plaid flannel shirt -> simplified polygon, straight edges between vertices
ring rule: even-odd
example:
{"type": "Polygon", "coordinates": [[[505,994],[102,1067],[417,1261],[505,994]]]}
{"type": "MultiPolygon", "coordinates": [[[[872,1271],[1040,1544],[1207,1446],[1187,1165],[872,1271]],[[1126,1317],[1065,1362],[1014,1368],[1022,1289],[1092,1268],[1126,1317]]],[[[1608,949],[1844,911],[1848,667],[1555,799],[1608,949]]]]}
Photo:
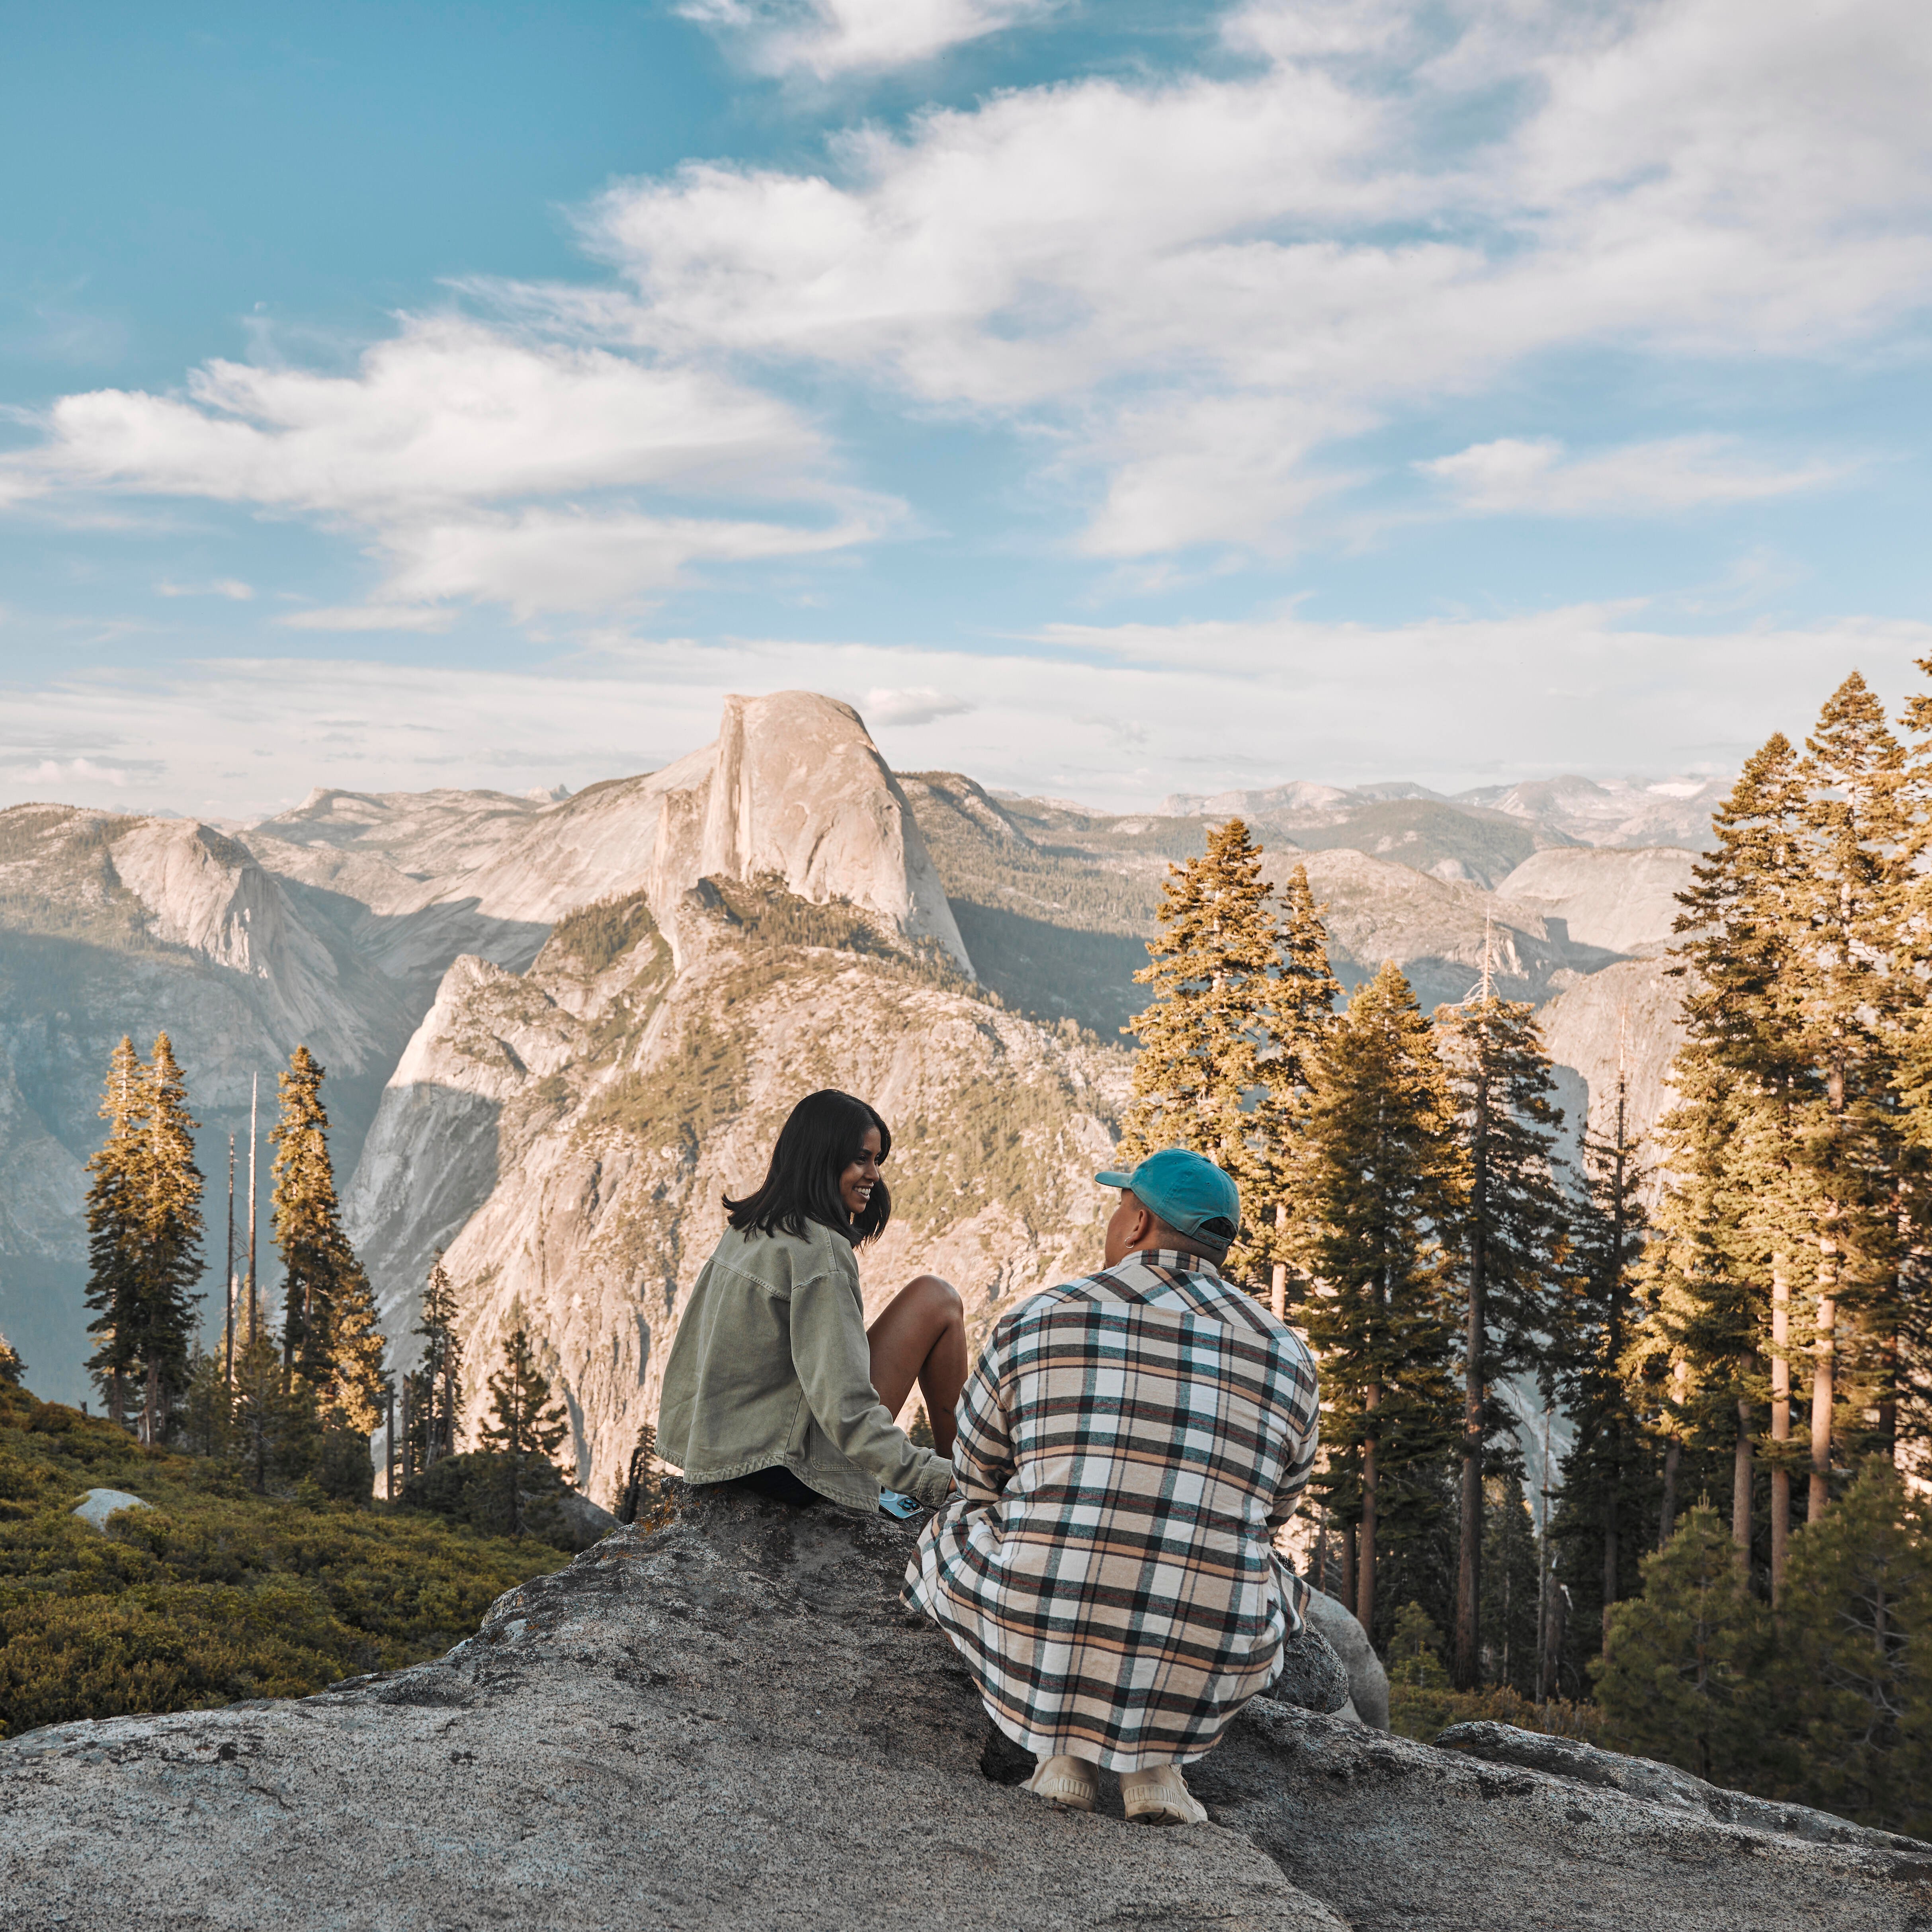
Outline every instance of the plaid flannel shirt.
{"type": "Polygon", "coordinates": [[[1034,1295],[999,1322],[962,1395],[953,1468],[962,1492],[927,1524],[906,1576],[905,1600],[938,1620],[971,1669],[990,1714],[1005,1733],[1040,1757],[1072,1754],[1120,1771],[1192,1759],[1212,1747],[1242,1704],[1274,1680],[1286,1636],[1298,1630],[1308,1590],[1275,1553],[1274,1532],[1292,1516],[1316,1458],[1318,1410],[1315,1366],[1300,1337],[1204,1261],[1175,1251],[1138,1251],[1110,1270],[1034,1295]]]}

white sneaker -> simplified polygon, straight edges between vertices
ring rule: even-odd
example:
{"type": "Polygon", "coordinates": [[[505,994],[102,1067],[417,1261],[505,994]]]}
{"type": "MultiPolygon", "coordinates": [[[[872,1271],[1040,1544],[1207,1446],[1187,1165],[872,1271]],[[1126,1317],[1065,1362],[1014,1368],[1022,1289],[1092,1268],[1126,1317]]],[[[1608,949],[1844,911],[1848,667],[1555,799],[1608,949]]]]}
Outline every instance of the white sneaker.
{"type": "Polygon", "coordinates": [[[1130,1822],[1156,1826],[1192,1825],[1207,1821],[1207,1810],[1189,1792],[1179,1764],[1168,1763],[1121,1774],[1120,1784],[1125,1816],[1130,1822]]]}
{"type": "Polygon", "coordinates": [[[1060,1808],[1090,1813],[1096,1800],[1097,1784],[1096,1766],[1073,1756],[1060,1756],[1042,1760],[1022,1788],[1049,1800],[1060,1808]]]}

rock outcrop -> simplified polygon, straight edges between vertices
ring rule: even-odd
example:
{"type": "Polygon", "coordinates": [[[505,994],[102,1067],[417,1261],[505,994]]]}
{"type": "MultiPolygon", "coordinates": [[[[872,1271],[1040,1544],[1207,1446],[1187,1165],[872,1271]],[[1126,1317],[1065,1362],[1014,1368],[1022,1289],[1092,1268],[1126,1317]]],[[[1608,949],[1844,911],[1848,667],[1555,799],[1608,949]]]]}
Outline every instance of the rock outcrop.
{"type": "Polygon", "coordinates": [[[1576,940],[1540,907],[1519,903],[1468,883],[1432,877],[1405,866],[1345,848],[1306,853],[1269,853],[1268,877],[1278,884],[1296,862],[1304,863],[1330,934],[1331,958],[1346,983],[1372,977],[1384,960],[1394,959],[1408,977],[1424,1010],[1465,999],[1481,974],[1486,948],[1497,991],[1504,998],[1540,1004],[1558,988],[1614,963],[1618,954],[1576,940]]]}
{"type": "Polygon", "coordinates": [[[1549,848],[1533,855],[1501,881],[1496,890],[1500,898],[1539,910],[1546,919],[1561,919],[1572,943],[1631,956],[1658,953],[1672,943],[1673,923],[1681,909],[1676,896],[1690,886],[1698,854],[1678,848],[1631,849],[1549,848]]]}
{"type": "Polygon", "coordinates": [[[1627,1129],[1640,1141],[1648,1141],[1672,1101],[1668,1077],[1672,1061],[1685,1036],[1678,1012],[1682,982],[1670,976],[1666,961],[1660,958],[1623,962],[1572,983],[1545,1006],[1538,1016],[1544,1042],[1557,1070],[1558,1094],[1573,1144],[1586,1122],[1599,1136],[1610,1132],[1620,1066],[1625,1087],[1627,1129]]]}
{"type": "Polygon", "coordinates": [[[908,800],[851,706],[811,692],[726,698],[717,740],[651,775],[602,782],[551,804],[491,794],[367,794],[324,792],[258,828],[259,841],[352,856],[382,867],[364,890],[408,875],[417,890],[388,897],[373,940],[402,962],[423,958],[422,930],[473,931],[480,942],[455,946],[520,969],[533,957],[551,924],[566,912],[602,898],[643,892],[675,951],[680,947],[680,902],[701,878],[772,879],[808,902],[850,899],[907,938],[933,940],[969,973],[970,963],[908,800]]]}
{"type": "Polygon", "coordinates": [[[713,1496],[655,1534],[620,1532],[562,1571],[500,1598],[478,1635],[435,1663],[344,1684],[306,1700],[50,1727],[0,1745],[0,1893],[17,1932],[152,1925],[545,1928],[886,1928],[896,1932],[1485,1932],[1514,1925],[1618,1932],[1741,1926],[1760,1932],[1900,1932],[1932,1911],[1932,1848],[1870,1832],[1829,1845],[1574,1778],[1412,1744],[1271,1700],[1258,1700],[1189,1777],[1211,1822],[1167,1832],[1127,1827],[1111,1776],[1094,1815],[1062,1814],[1016,1787],[1026,1761],[994,1732],[944,1635],[896,1606],[910,1534],[880,1519],[713,1496]]]}

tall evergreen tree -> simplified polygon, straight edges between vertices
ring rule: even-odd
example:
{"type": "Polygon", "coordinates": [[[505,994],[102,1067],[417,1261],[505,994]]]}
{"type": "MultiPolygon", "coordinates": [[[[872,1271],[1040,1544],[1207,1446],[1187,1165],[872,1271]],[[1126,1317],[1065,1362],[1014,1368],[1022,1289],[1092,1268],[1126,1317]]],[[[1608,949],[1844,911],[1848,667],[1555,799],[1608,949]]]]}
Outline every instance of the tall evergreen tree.
{"type": "Polygon", "coordinates": [[[96,1313],[88,1332],[100,1339],[86,1365],[104,1395],[109,1414],[117,1424],[124,1424],[130,1382],[137,1374],[142,1203],[146,1189],[148,1090],[145,1072],[130,1036],[124,1036],[112,1053],[99,1114],[109,1123],[108,1137],[88,1164],[92,1178],[86,1205],[90,1263],[86,1304],[96,1313]]]}
{"type": "Polygon", "coordinates": [[[22,1385],[28,1368],[18,1352],[9,1343],[3,1332],[0,1334],[0,1388],[17,1388],[22,1385]]]}
{"type": "Polygon", "coordinates": [[[1485,1486],[1484,1574],[1489,1582],[1484,1598],[1481,1639],[1488,1677],[1529,1697],[1538,1695],[1539,1621],[1543,1609],[1537,1536],[1522,1481],[1513,1472],[1490,1478],[1485,1486]]]}
{"type": "Polygon", "coordinates": [[[439,1249],[436,1251],[422,1301],[422,1319],[415,1332],[424,1339],[424,1352],[416,1371],[412,1420],[422,1429],[422,1468],[454,1453],[465,1395],[461,1379],[463,1347],[457,1328],[457,1294],[439,1249]]]}
{"type": "Polygon", "coordinates": [[[1261,852],[1238,818],[1210,830],[1205,855],[1169,870],[1148,964],[1136,977],[1155,990],[1153,1001],[1130,1024],[1142,1048],[1134,1060],[1132,1096],[1123,1122],[1122,1158],[1136,1160],[1164,1145],[1185,1146],[1208,1156],[1234,1177],[1243,1190],[1245,1226],[1223,1265],[1238,1280],[1288,1258],[1287,1214],[1316,1008],[1334,997],[1324,939],[1304,879],[1285,930],[1271,911],[1261,852]]]}
{"type": "Polygon", "coordinates": [[[265,1324],[238,1340],[228,1450],[256,1492],[268,1493],[272,1486],[298,1482],[313,1470],[321,1452],[322,1432],[314,1391],[304,1382],[288,1374],[265,1324]]]}
{"type": "Polygon", "coordinates": [[[1450,1347],[1439,1230],[1457,1211],[1461,1172],[1453,1142],[1451,1102],[1431,1028],[1401,972],[1389,962],[1339,1018],[1315,1060],[1304,1177],[1314,1288],[1303,1306],[1306,1333],[1321,1363],[1328,1466],[1315,1486],[1344,1529],[1344,1578],[1354,1586],[1354,1610],[1366,1628],[1374,1625],[1378,1560],[1387,1541],[1420,1532],[1439,1505],[1434,1485],[1410,1478],[1440,1468],[1452,1443],[1450,1347]]]}
{"type": "Polygon", "coordinates": [[[195,1325],[195,1288],[202,1273],[202,1178],[195,1163],[193,1132],[197,1124],[189,1116],[185,1083],[166,1033],[158,1035],[146,1074],[147,1150],[139,1208],[139,1261],[136,1345],[142,1374],[142,1439],[155,1444],[165,1436],[175,1406],[186,1394],[192,1373],[190,1354],[195,1325]]]}
{"type": "Polygon", "coordinates": [[[533,1456],[551,1462],[571,1430],[563,1406],[550,1402],[550,1384],[539,1369],[526,1328],[519,1323],[506,1340],[502,1367],[488,1379],[491,1400],[489,1419],[479,1432],[484,1444],[505,1459],[504,1493],[506,1524],[512,1534],[523,1534],[522,1480],[526,1465],[533,1456]]]}
{"type": "Polygon", "coordinates": [[[1932,1688],[1932,1512],[1910,1494],[1888,1460],[1869,1456],[1840,1502],[1822,1522],[1807,1526],[1794,1540],[1790,1594],[1771,1685],[1792,1744],[1796,1780],[1789,1792],[1802,1802],[1894,1830],[1912,1830],[1932,1808],[1932,1794],[1915,1789],[1925,1768],[1929,1740],[1912,1732],[1916,1698],[1932,1688]]]}
{"type": "Polygon", "coordinates": [[[304,1045],[297,1046],[288,1071],[279,1076],[281,1115],[269,1136],[277,1150],[273,1163],[275,1236],[284,1264],[284,1356],[285,1370],[302,1378],[324,1408],[339,1414],[344,1426],[365,1436],[376,1428],[381,1418],[382,1342],[368,1278],[342,1230],[326,1136],[328,1124],[320,1091],[326,1074],[304,1045]]]}
{"type": "Polygon", "coordinates": [[[1456,1276],[1462,1298],[1463,1406],[1456,1628],[1452,1670],[1458,1689],[1474,1689],[1479,1682],[1484,1484],[1498,1438],[1513,1439],[1514,1418],[1496,1392],[1505,1375],[1541,1366],[1542,1340],[1551,1328],[1567,1238],[1565,1209],[1552,1168],[1555,1138],[1562,1117],[1549,1097],[1555,1088],[1551,1066],[1530,1006],[1496,998],[1485,988],[1460,1008],[1444,1010],[1439,1028],[1468,1181],[1453,1233],[1456,1276]]]}
{"type": "Polygon", "coordinates": [[[1804,782],[1795,748],[1777,734],[1750,760],[1713,822],[1713,848],[1694,869],[1694,884],[1681,898],[1672,972],[1682,980],[1686,1041],[1671,1070],[1678,1103],[1660,1130],[1670,1177],[1646,1284],[1649,1311],[1632,1360],[1651,1390],[1650,1413],[1677,1456],[1687,1442],[1703,1456],[1730,1456],[1733,1538],[1748,1551],[1757,1454],[1771,1466],[1771,1577],[1774,1598],[1781,1588],[1790,1516],[1790,1320],[1793,1286],[1808,1273],[1808,1223],[1799,1112],[1819,1090],[1796,1010],[1804,882],[1804,782]],[[1768,1394],[1769,1439],[1754,1439],[1761,1395],[1768,1394]]]}
{"type": "Polygon", "coordinates": [[[1250,1116],[1246,1200],[1253,1251],[1270,1267],[1270,1303],[1278,1318],[1287,1315],[1291,1275],[1297,1278],[1298,1300],[1306,1288],[1307,1263],[1313,1232],[1306,1204],[1309,1125],[1318,1062],[1335,1028],[1341,990],[1329,959],[1328,934],[1304,864],[1298,861],[1280,892],[1275,966],[1267,1018],[1268,1046],[1258,1057],[1259,1099],[1250,1116]]]}
{"type": "MultiPolygon", "coordinates": [[[[1932,998],[1922,982],[1918,1000],[1903,1000],[1891,1018],[1896,1052],[1901,1144],[1901,1235],[1894,1314],[1897,1327],[1892,1426],[1894,1440],[1901,1446],[1922,1444],[1932,1437],[1932,998]]],[[[1900,800],[1906,882],[1901,896],[1902,968],[1916,979],[1917,956],[1924,952],[1932,928],[1932,693],[1912,695],[1905,707],[1905,726],[1913,735],[1900,800]]],[[[1932,680],[1932,656],[1918,661],[1918,670],[1932,680]]]]}
{"type": "Polygon", "coordinates": [[[1803,887],[1793,977],[1798,1046],[1818,1072],[1820,1091],[1800,1107],[1800,1130],[1815,1233],[1809,1517],[1816,1522],[1828,1507],[1836,1448],[1840,1466],[1875,1448],[1890,1452],[1896,1427],[1903,1133],[1895,1060],[1900,1004],[1923,1000],[1920,976],[1900,969],[1910,941],[1902,928],[1910,895],[1904,750],[1889,730],[1880,702],[1855,672],[1827,703],[1806,748],[1803,887]]]}

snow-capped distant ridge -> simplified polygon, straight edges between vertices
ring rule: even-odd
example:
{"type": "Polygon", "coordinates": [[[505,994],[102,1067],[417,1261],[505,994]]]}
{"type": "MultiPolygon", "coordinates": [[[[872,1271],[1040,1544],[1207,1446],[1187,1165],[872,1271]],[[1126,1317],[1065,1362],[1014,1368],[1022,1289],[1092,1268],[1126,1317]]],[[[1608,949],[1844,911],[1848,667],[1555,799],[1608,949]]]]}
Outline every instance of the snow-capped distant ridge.
{"type": "Polygon", "coordinates": [[[1630,778],[1598,780],[1569,774],[1473,788],[1448,795],[1414,782],[1396,781],[1343,788],[1301,779],[1262,788],[1234,789],[1210,794],[1173,794],[1162,800],[1159,813],[1168,817],[1240,816],[1280,820],[1292,829],[1297,818],[1333,824],[1369,808],[1403,800],[1422,801],[1476,813],[1497,813],[1528,823],[1557,842],[1609,847],[1667,845],[1701,849],[1706,842],[1710,818],[1734,782],[1734,776],[1675,775],[1660,778],[1630,778]]]}

